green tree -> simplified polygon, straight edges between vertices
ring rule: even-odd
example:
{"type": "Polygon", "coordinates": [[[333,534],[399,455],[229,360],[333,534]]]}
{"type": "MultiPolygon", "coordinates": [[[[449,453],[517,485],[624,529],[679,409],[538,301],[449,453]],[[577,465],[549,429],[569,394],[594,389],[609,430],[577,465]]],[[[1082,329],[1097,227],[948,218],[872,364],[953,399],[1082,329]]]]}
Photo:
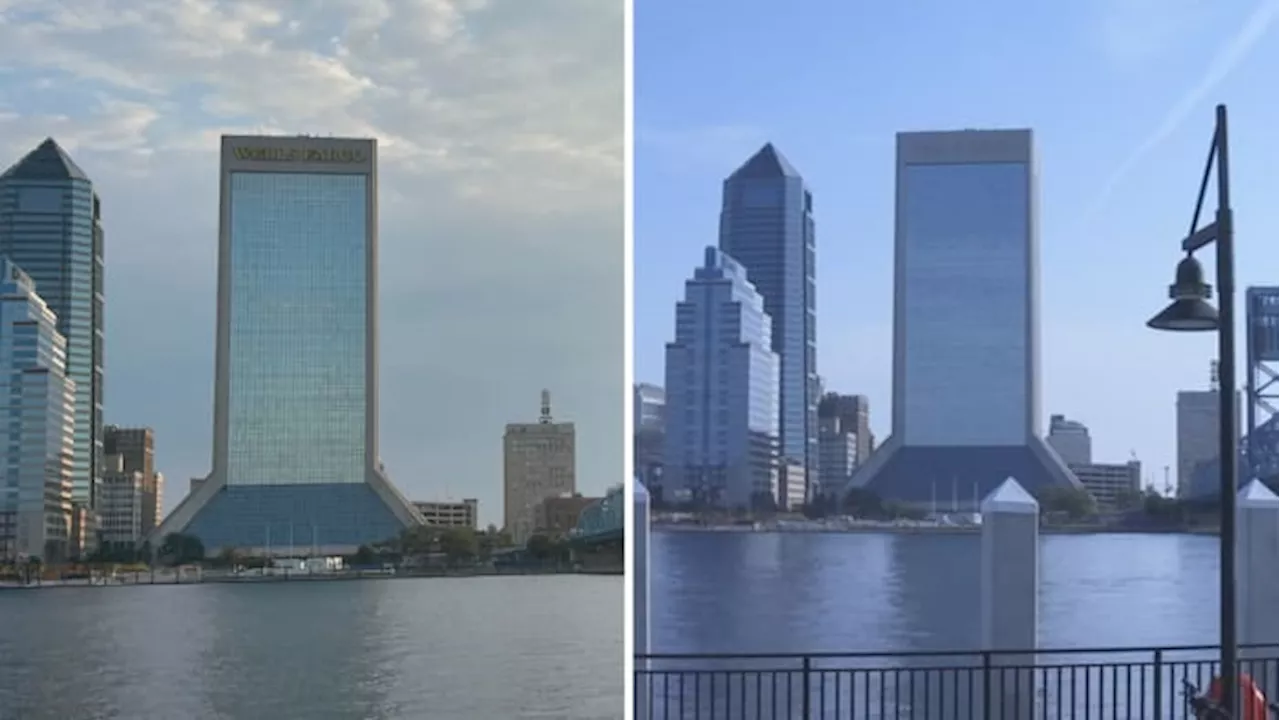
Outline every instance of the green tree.
{"type": "Polygon", "coordinates": [[[1143,493],[1137,490],[1125,490],[1117,494],[1115,502],[1117,509],[1124,511],[1135,510],[1143,507],[1145,499],[1143,493]]]}
{"type": "Polygon", "coordinates": [[[214,566],[225,568],[232,568],[243,563],[244,557],[236,548],[227,547],[222,549],[213,561],[214,566]]]}
{"type": "Polygon", "coordinates": [[[477,546],[476,551],[477,558],[482,562],[487,561],[493,556],[495,550],[499,549],[498,540],[498,534],[495,529],[493,532],[487,531],[475,534],[477,546]]]}
{"type": "Polygon", "coordinates": [[[1047,486],[1040,489],[1036,495],[1042,514],[1060,513],[1072,520],[1078,520],[1090,517],[1096,514],[1096,504],[1091,494],[1083,488],[1047,486]]]}
{"type": "Polygon", "coordinates": [[[871,518],[881,518],[887,515],[885,505],[879,495],[864,488],[852,488],[845,499],[844,504],[845,511],[856,517],[871,518]]]}
{"type": "Polygon", "coordinates": [[[440,550],[444,553],[449,564],[456,565],[473,562],[479,554],[479,543],[475,532],[468,528],[448,528],[441,533],[439,537],[440,550]]]}
{"type": "Polygon", "coordinates": [[[202,542],[198,537],[177,533],[170,533],[164,539],[158,553],[159,558],[170,566],[203,561],[205,557],[205,549],[202,542]]]}
{"type": "Polygon", "coordinates": [[[400,553],[408,555],[421,555],[430,553],[434,551],[438,542],[439,534],[439,528],[427,525],[417,525],[404,531],[399,538],[398,549],[400,553]]]}
{"type": "Polygon", "coordinates": [[[545,561],[551,559],[555,552],[555,543],[551,538],[543,534],[535,534],[527,541],[526,548],[530,556],[539,561],[545,561]]]}
{"type": "Polygon", "coordinates": [[[361,545],[351,559],[351,563],[358,567],[366,567],[374,565],[377,560],[375,552],[369,545],[361,545]]]}

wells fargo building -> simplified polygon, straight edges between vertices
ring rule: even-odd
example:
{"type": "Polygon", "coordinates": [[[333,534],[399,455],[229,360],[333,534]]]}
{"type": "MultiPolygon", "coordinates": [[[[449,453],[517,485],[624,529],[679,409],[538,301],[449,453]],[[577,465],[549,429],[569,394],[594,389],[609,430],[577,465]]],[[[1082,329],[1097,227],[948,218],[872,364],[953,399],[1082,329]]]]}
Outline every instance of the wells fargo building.
{"type": "Polygon", "coordinates": [[[213,462],[211,476],[195,488],[157,530],[152,543],[175,531],[199,537],[210,554],[226,548],[279,555],[346,553],[361,545],[389,539],[419,519],[416,512],[384,475],[378,455],[377,294],[377,200],[376,141],[364,139],[223,136],[221,151],[219,255],[213,462]]]}

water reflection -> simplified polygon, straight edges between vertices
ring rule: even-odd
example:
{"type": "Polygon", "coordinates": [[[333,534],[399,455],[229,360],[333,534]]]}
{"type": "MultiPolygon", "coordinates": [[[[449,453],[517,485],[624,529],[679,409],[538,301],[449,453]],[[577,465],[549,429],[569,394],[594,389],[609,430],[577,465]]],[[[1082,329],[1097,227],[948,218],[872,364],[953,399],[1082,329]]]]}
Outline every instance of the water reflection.
{"type": "Polygon", "coordinates": [[[892,536],[893,602],[896,611],[893,626],[894,633],[889,643],[875,649],[913,651],[962,650],[976,648],[979,641],[979,576],[980,538],[975,534],[944,535],[928,534],[904,534],[892,536]]]}
{"type": "MultiPolygon", "coordinates": [[[[978,640],[978,567],[980,544],[976,535],[787,534],[654,532],[651,546],[654,652],[770,652],[948,650],[973,648],[978,640]]],[[[1212,536],[1126,535],[1049,535],[1042,537],[1040,615],[1042,647],[1212,644],[1216,636],[1217,542],[1212,536]]]]}
{"type": "Polygon", "coordinates": [[[447,718],[460,717],[590,719],[618,717],[623,705],[623,582],[618,577],[550,576],[489,578],[66,589],[0,592],[0,716],[37,720],[73,718],[181,719],[185,720],[306,718],[312,720],[447,718]]]}
{"type": "Polygon", "coordinates": [[[270,583],[244,587],[210,586],[209,615],[204,620],[212,629],[197,681],[209,707],[220,716],[232,716],[242,708],[246,697],[256,698],[255,711],[266,717],[286,717],[296,709],[295,695],[303,695],[319,706],[331,708],[334,716],[363,717],[372,720],[390,717],[384,694],[395,684],[396,667],[379,657],[395,640],[388,636],[387,615],[381,609],[385,583],[365,582],[344,588],[345,583],[270,583]],[[282,665],[277,672],[263,673],[261,668],[282,665]],[[316,642],[322,637],[323,652],[316,652],[316,642]],[[280,682],[288,683],[288,692],[281,692],[280,682]]]}
{"type": "MultiPolygon", "coordinates": [[[[980,640],[979,585],[980,538],[976,535],[683,533],[656,532],[651,543],[654,651],[685,653],[927,652],[976,650],[980,640]]],[[[1216,632],[1216,538],[1192,536],[1150,535],[1052,535],[1041,538],[1040,644],[1043,648],[1211,644],[1216,632]]],[[[882,702],[888,711],[935,712],[980,702],[979,657],[967,654],[910,658],[848,658],[812,661],[810,668],[811,706],[817,716],[836,716],[835,706],[873,718],[882,702]],[[893,672],[823,673],[824,668],[889,668],[904,667],[975,668],[974,675],[927,673],[912,680],[893,672]]],[[[744,680],[731,674],[671,675],[666,686],[654,688],[674,711],[680,705],[752,717],[757,708],[783,715],[802,706],[804,676],[800,658],[700,661],[698,668],[728,670],[776,668],[778,672],[744,680]]],[[[670,661],[660,669],[681,669],[670,661]]]]}

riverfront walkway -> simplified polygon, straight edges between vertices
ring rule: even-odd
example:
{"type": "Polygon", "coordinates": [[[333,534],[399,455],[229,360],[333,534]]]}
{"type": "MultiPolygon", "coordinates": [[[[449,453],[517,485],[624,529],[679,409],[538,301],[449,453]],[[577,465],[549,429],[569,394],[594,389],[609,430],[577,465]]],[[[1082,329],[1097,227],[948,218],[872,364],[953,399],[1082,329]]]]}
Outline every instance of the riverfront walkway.
{"type": "Polygon", "coordinates": [[[528,566],[496,567],[377,570],[358,569],[318,572],[277,570],[236,572],[187,568],[177,571],[173,569],[120,573],[90,577],[61,579],[44,579],[25,584],[0,579],[0,591],[11,590],[15,591],[58,588],[119,587],[158,585],[181,585],[219,583],[244,584],[286,582],[315,582],[393,579],[452,578],[546,575],[622,575],[622,567],[528,566]]]}

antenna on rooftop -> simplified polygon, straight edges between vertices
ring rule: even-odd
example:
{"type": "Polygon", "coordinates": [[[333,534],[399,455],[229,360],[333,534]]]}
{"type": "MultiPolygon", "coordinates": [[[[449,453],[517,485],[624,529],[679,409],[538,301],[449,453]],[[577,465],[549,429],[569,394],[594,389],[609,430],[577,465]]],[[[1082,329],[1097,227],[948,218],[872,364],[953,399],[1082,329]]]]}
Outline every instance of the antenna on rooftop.
{"type": "Polygon", "coordinates": [[[539,420],[539,424],[548,424],[552,423],[551,406],[550,394],[549,390],[545,389],[541,393],[541,412],[539,420]]]}

